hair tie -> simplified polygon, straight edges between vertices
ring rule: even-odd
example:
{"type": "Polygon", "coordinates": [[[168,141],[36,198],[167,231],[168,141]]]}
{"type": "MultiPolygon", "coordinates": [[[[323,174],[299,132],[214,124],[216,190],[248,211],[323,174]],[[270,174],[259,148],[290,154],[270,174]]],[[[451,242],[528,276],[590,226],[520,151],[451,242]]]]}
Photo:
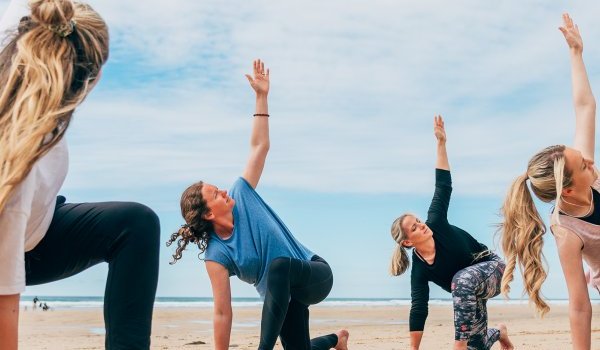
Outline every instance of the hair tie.
{"type": "Polygon", "coordinates": [[[76,25],[76,21],[72,19],[70,21],[64,24],[56,25],[50,25],[46,27],[46,28],[59,36],[63,38],[65,38],[71,34],[72,34],[74,30],[76,25]]]}

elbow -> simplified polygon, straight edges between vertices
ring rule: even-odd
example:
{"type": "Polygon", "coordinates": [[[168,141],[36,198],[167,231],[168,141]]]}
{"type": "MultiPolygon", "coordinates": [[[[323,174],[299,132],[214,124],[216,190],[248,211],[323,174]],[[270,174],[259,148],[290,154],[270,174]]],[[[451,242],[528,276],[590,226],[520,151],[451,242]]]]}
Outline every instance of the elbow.
{"type": "Polygon", "coordinates": [[[596,108],[596,102],[594,97],[591,93],[589,96],[582,97],[578,99],[575,101],[575,105],[576,109],[581,110],[583,110],[591,112],[595,114],[596,108]]]}
{"type": "Polygon", "coordinates": [[[592,313],[592,308],[591,303],[589,297],[584,296],[576,297],[575,298],[571,297],[569,301],[569,309],[571,317],[581,318],[591,317],[592,313]]]}
{"type": "Polygon", "coordinates": [[[252,148],[254,152],[255,153],[264,156],[266,156],[269,151],[270,147],[270,141],[268,140],[258,143],[252,144],[252,148]]]}
{"type": "Polygon", "coordinates": [[[227,323],[231,322],[232,318],[232,313],[231,309],[215,309],[214,314],[214,319],[215,323],[227,323]]]}

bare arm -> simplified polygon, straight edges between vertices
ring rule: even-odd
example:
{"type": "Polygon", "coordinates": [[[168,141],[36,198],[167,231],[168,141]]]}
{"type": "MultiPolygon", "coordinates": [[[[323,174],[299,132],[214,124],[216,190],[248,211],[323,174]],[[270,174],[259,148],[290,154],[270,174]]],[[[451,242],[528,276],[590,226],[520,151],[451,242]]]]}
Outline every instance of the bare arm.
{"type": "MultiPolygon", "coordinates": [[[[250,145],[250,154],[243,176],[253,188],[256,188],[260,179],[264,166],[267,154],[270,146],[268,116],[254,116],[250,145]]],[[[268,114],[268,95],[270,82],[269,81],[269,70],[265,70],[263,61],[257,60],[253,62],[253,76],[247,75],[246,76],[256,93],[256,103],[255,114],[268,114]]]]}
{"type": "Polygon", "coordinates": [[[18,328],[19,306],[20,294],[13,295],[0,295],[0,349],[13,350],[17,350],[18,338],[18,328]]]}
{"type": "Polygon", "coordinates": [[[434,117],[434,134],[437,140],[437,149],[436,168],[444,170],[450,170],[450,168],[446,148],[446,136],[443,118],[439,115],[434,117]]]}
{"type": "Polygon", "coordinates": [[[582,39],[577,25],[575,25],[568,14],[563,14],[563,25],[558,29],[562,32],[569,47],[572,75],[572,81],[573,99],[576,118],[576,128],[574,144],[574,148],[582,152],[583,156],[588,159],[594,160],[595,136],[595,125],[596,103],[589,82],[582,55],[583,49],[582,39]]]}
{"type": "Polygon", "coordinates": [[[562,268],[568,288],[569,298],[569,315],[572,341],[574,350],[589,350],[591,347],[591,328],[592,310],[583,267],[581,251],[583,244],[581,240],[573,232],[558,226],[554,226],[553,231],[556,238],[560,260],[562,268]]]}
{"type": "Polygon", "coordinates": [[[423,331],[414,331],[410,332],[410,350],[418,350],[420,346],[421,341],[423,336],[423,331]]]}
{"type": "Polygon", "coordinates": [[[225,267],[218,263],[211,261],[206,261],[206,266],[211,282],[213,292],[214,306],[214,317],[213,324],[214,332],[215,350],[227,350],[229,346],[231,332],[232,318],[233,317],[231,303],[231,291],[230,286],[229,273],[225,267]]]}

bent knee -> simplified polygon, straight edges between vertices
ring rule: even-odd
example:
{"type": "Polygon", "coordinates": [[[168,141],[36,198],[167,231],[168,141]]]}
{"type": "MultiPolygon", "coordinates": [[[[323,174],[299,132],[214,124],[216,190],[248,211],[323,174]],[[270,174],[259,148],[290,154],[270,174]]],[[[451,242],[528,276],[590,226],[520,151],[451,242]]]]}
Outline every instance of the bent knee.
{"type": "Polygon", "coordinates": [[[468,278],[468,274],[462,273],[461,272],[463,271],[459,271],[459,272],[455,274],[452,280],[451,285],[451,290],[453,295],[456,292],[472,289],[473,287],[473,280],[472,282],[470,278],[468,278]]]}
{"type": "Polygon", "coordinates": [[[158,242],[160,239],[160,222],[156,213],[150,208],[142,204],[134,202],[121,202],[113,209],[114,215],[118,216],[119,218],[120,225],[123,231],[126,231],[131,238],[149,241],[153,242],[154,241],[158,242]]]}

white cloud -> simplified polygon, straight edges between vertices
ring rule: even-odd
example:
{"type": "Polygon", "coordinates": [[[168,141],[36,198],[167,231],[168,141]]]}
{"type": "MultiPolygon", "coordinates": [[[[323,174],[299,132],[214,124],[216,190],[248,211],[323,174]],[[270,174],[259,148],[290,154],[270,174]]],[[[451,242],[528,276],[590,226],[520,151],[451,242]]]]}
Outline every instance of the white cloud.
{"type": "MultiPolygon", "coordinates": [[[[69,136],[73,161],[67,187],[132,187],[144,178],[144,185],[158,187],[201,177],[213,181],[238,175],[244,166],[254,98],[243,77],[252,58],[262,56],[272,69],[271,115],[272,145],[263,185],[337,192],[429,191],[429,174],[434,163],[434,144],[430,126],[433,113],[443,113],[447,120],[450,155],[458,185],[463,184],[468,193],[499,194],[514,175],[520,173],[531,152],[551,143],[568,143],[573,130],[567,48],[558,29],[562,7],[537,2],[525,4],[515,1],[493,4],[470,1],[454,2],[452,6],[443,1],[413,2],[305,2],[301,3],[186,1],[117,2],[112,1],[91,1],[110,24],[113,37],[112,66],[116,72],[136,71],[135,78],[122,81],[108,69],[105,78],[111,85],[98,91],[81,107],[69,136]]],[[[582,29],[592,85],[596,86],[600,50],[592,41],[600,32],[589,3],[582,9],[577,1],[569,8],[582,29]]]]}

